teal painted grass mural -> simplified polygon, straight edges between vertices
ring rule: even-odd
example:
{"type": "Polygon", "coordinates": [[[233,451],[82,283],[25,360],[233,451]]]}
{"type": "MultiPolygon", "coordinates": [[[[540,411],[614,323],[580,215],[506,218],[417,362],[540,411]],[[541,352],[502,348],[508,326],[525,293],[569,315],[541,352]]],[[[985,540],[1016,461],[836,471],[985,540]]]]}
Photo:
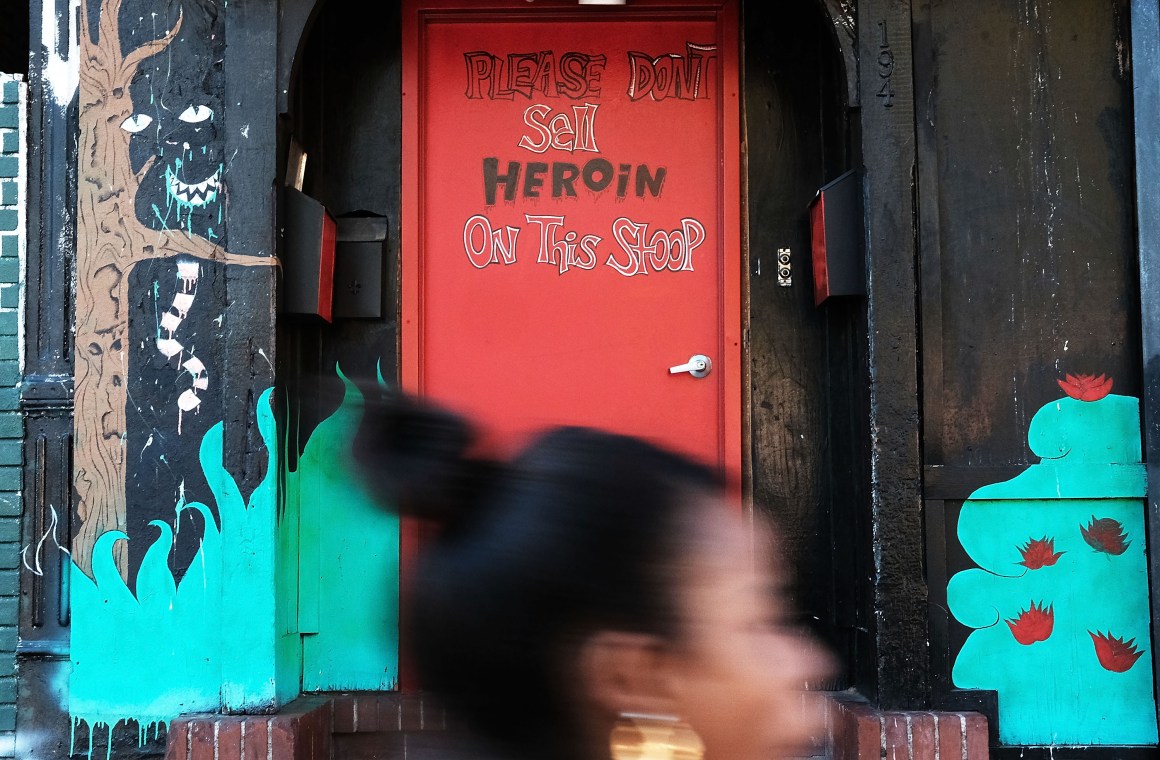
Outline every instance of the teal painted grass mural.
{"type": "Polygon", "coordinates": [[[376,503],[354,470],[353,442],[363,414],[363,394],[336,366],[345,390],[342,405],[313,431],[298,461],[298,469],[286,474],[287,503],[295,502],[299,511],[301,551],[300,621],[303,634],[303,691],[394,689],[398,676],[398,614],[399,520],[376,503]]]}
{"type": "Polygon", "coordinates": [[[352,446],[363,411],[363,394],[339,371],[345,390],[342,405],[314,430],[294,471],[285,471],[284,512],[277,513],[277,481],[280,465],[269,389],[258,399],[258,429],[271,457],[264,479],[245,502],[233,477],[223,468],[223,426],[219,423],[208,431],[200,446],[200,461],[218,509],[220,529],[206,504],[178,502],[175,515],[190,509],[201,514],[206,526],[198,553],[178,584],[166,563],[175,536],[168,522],[153,521],[158,534],[146,553],[136,579],[136,595],[124,584],[113,561],[113,545],[128,538],[119,531],[106,532],[96,542],[91,579],[74,565],[71,574],[72,643],[68,707],[75,731],[87,726],[91,756],[94,735],[110,738],[117,725],[136,720],[141,742],[181,713],[223,710],[259,711],[290,700],[302,690],[394,688],[398,677],[398,518],[377,506],[354,471],[352,446]]]}
{"type": "Polygon", "coordinates": [[[999,695],[999,730],[1002,743],[1036,745],[1097,744],[1149,744],[1157,742],[1144,529],[1145,474],[1141,459],[1138,400],[1110,393],[1110,378],[1070,377],[1060,383],[1069,396],[1041,407],[1032,420],[1027,441],[1041,461],[1011,480],[979,488],[962,507],[958,524],[958,540],[978,567],[955,574],[948,583],[947,600],[954,618],[973,629],[953,664],[952,680],[958,688],[995,689],[999,695]]]}
{"type": "Polygon", "coordinates": [[[117,530],[100,535],[95,547],[92,580],[73,564],[71,575],[72,640],[69,709],[76,730],[83,722],[89,729],[91,755],[93,733],[103,726],[110,735],[119,722],[137,721],[143,742],[146,734],[181,713],[229,708],[257,709],[273,704],[275,595],[273,554],[278,463],[274,422],[268,389],[257,402],[257,423],[271,459],[264,478],[245,503],[233,478],[222,465],[223,428],[220,422],[207,432],[200,446],[200,463],[215,499],[221,522],[220,532],[206,504],[178,502],[175,511],[194,510],[202,514],[206,527],[196,558],[178,584],[165,561],[174,538],[169,523],[153,521],[160,534],[148,550],[137,575],[136,596],[126,587],[113,562],[113,545],[128,538],[117,530]]]}

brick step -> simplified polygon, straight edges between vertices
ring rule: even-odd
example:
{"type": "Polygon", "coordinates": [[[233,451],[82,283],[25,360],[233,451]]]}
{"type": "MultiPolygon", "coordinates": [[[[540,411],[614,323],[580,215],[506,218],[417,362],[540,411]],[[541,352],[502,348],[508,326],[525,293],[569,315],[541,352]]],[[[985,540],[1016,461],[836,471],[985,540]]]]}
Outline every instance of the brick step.
{"type": "Polygon", "coordinates": [[[827,732],[833,760],[862,760],[884,758],[909,760],[989,760],[988,722],[984,715],[972,712],[900,711],[878,710],[854,692],[832,693],[827,719],[827,732]]]}
{"type": "MultiPolygon", "coordinates": [[[[461,756],[453,726],[449,726],[445,713],[430,696],[389,693],[336,693],[301,697],[273,715],[190,715],[174,720],[169,728],[166,760],[377,760],[456,760],[461,756]]],[[[967,712],[885,711],[876,709],[854,693],[831,694],[826,719],[826,752],[805,760],[879,760],[884,757],[902,760],[982,760],[988,759],[988,730],[985,716],[967,712]]]]}

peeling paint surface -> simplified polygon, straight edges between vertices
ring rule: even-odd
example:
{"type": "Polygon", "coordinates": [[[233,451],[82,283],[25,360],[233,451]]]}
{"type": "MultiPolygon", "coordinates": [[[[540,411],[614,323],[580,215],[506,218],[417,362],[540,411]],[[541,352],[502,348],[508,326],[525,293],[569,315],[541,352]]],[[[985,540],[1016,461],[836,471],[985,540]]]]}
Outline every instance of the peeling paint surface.
{"type": "Polygon", "coordinates": [[[47,0],[41,4],[42,15],[41,24],[42,44],[47,55],[42,75],[49,93],[60,108],[67,107],[77,93],[80,75],[78,35],[76,25],[79,16],[80,0],[69,0],[66,14],[61,15],[58,31],[58,20],[56,16],[57,4],[47,0]],[[62,31],[68,48],[61,49],[58,35],[62,31]]]}

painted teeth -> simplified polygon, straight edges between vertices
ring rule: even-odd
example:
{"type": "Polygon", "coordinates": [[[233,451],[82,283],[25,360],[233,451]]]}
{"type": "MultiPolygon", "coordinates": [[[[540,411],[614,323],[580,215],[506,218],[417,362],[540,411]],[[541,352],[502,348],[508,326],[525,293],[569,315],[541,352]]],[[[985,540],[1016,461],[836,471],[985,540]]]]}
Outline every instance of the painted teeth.
{"type": "Polygon", "coordinates": [[[173,174],[169,174],[169,191],[180,202],[196,206],[202,206],[215,198],[219,188],[220,170],[204,180],[195,184],[190,184],[180,181],[173,174]]]}

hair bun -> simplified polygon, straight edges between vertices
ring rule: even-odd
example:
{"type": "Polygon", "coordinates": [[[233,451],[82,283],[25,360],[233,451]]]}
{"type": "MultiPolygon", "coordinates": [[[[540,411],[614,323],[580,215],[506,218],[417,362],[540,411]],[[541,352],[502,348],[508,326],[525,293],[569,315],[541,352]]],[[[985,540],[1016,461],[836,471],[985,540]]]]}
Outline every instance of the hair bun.
{"type": "Polygon", "coordinates": [[[354,455],[366,482],[379,500],[402,514],[433,520],[451,526],[472,514],[481,498],[494,481],[499,468],[498,463],[470,457],[468,451],[476,439],[476,433],[464,418],[398,393],[385,393],[378,400],[366,399],[363,420],[355,440],[354,455]]]}

